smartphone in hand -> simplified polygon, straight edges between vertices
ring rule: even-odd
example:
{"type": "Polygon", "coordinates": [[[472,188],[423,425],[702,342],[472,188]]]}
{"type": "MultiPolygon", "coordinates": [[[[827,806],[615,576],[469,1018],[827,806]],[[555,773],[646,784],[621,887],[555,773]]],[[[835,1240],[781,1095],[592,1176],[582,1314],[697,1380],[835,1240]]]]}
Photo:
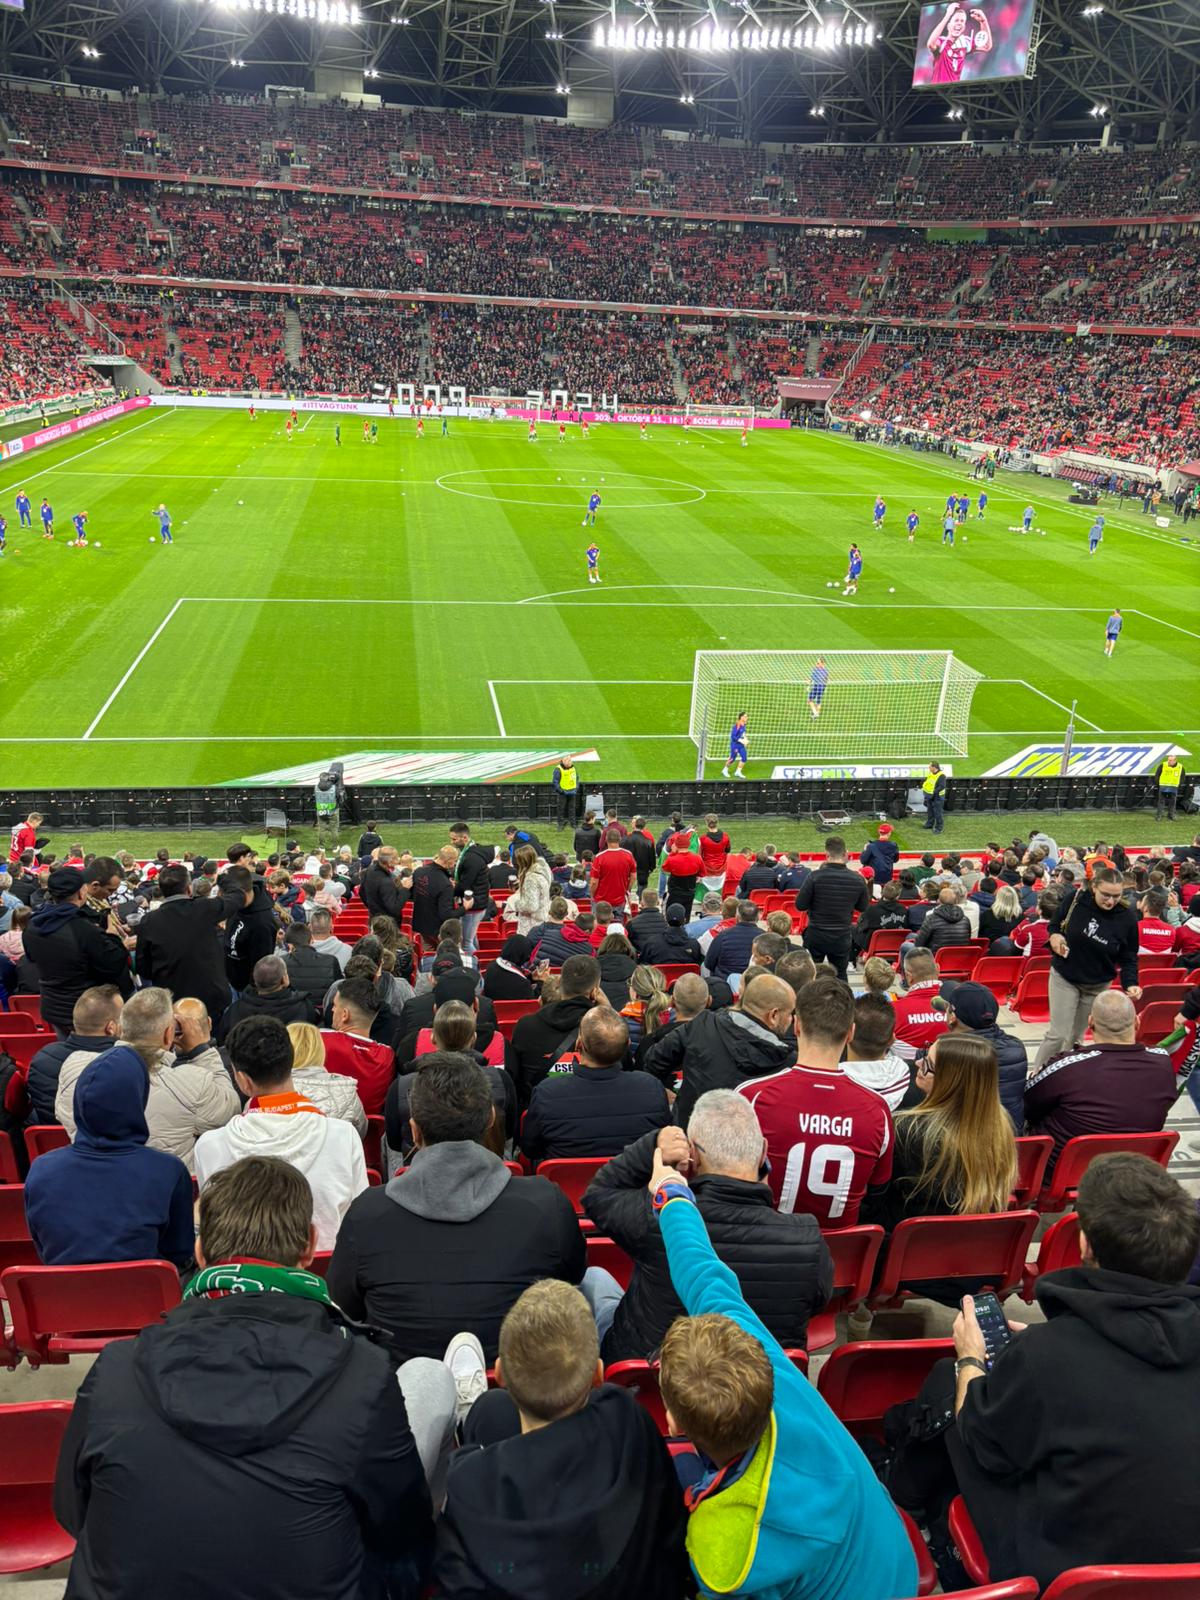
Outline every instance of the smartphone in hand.
{"type": "Polygon", "coordinates": [[[1013,1335],[1006,1318],[1002,1304],[993,1292],[982,1292],[973,1297],[976,1318],[983,1336],[987,1355],[987,1364],[989,1371],[1000,1352],[1012,1341],[1013,1335]]]}

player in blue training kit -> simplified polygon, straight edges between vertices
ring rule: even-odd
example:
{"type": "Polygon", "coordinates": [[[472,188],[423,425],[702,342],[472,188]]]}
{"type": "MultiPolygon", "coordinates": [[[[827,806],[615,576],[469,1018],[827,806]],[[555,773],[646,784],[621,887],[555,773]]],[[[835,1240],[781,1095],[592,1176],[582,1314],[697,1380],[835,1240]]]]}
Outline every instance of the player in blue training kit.
{"type": "Polygon", "coordinates": [[[1034,514],[1034,508],[1028,504],[1023,513],[1023,527],[1022,531],[1027,533],[1031,530],[1034,514]]]}
{"type": "Polygon", "coordinates": [[[908,542],[914,542],[915,534],[920,522],[919,516],[913,509],[908,515],[906,519],[906,525],[908,533],[908,542]]]}
{"type": "Polygon", "coordinates": [[[744,765],[747,758],[747,713],[739,712],[731,728],[729,739],[729,756],[721,775],[726,778],[731,777],[730,766],[734,767],[733,777],[744,777],[744,765]]]}
{"type": "Polygon", "coordinates": [[[954,547],[955,539],[955,515],[951,512],[947,512],[943,522],[943,544],[948,544],[954,547]]]}
{"type": "Polygon", "coordinates": [[[76,532],[76,538],[69,543],[79,546],[87,544],[85,525],[88,519],[86,513],[80,513],[73,516],[71,520],[76,532]]]}
{"type": "Polygon", "coordinates": [[[1104,652],[1107,658],[1112,656],[1119,636],[1123,628],[1123,618],[1119,609],[1115,609],[1106,622],[1105,645],[1104,652]]]}
{"type": "Polygon", "coordinates": [[[957,504],[957,496],[952,493],[947,497],[945,511],[952,516],[955,512],[957,504]]]}
{"type": "Polygon", "coordinates": [[[171,517],[164,504],[161,504],[153,514],[159,519],[161,540],[163,545],[174,544],[171,532],[171,517]]]}
{"type": "Polygon", "coordinates": [[[848,569],[843,592],[843,597],[857,592],[858,577],[862,573],[863,559],[859,548],[856,544],[852,544],[849,551],[848,569]]]}
{"type": "Polygon", "coordinates": [[[53,539],[54,535],[53,518],[53,510],[48,500],[43,499],[40,509],[40,514],[43,525],[43,537],[53,539]]]}
{"type": "Polygon", "coordinates": [[[601,498],[598,492],[593,491],[589,498],[585,515],[581,526],[595,526],[596,520],[596,514],[601,504],[601,498]]]}
{"type": "Polygon", "coordinates": [[[23,489],[16,494],[15,503],[19,518],[19,526],[32,528],[31,502],[28,495],[23,489]]]}
{"type": "Polygon", "coordinates": [[[969,514],[970,506],[970,496],[959,496],[957,508],[959,523],[965,523],[969,514]]]}
{"type": "Polygon", "coordinates": [[[1104,519],[1098,515],[1089,529],[1088,540],[1089,554],[1094,555],[1103,537],[1104,519]]]}
{"type": "Polygon", "coordinates": [[[7,524],[6,519],[0,514],[0,554],[5,553],[6,542],[7,524]]]}
{"type": "Polygon", "coordinates": [[[814,719],[820,716],[824,696],[828,682],[829,674],[823,657],[818,657],[810,676],[810,687],[808,695],[808,705],[814,719]]]}
{"type": "Polygon", "coordinates": [[[599,547],[593,543],[588,546],[586,553],[588,576],[589,583],[598,583],[602,581],[598,572],[599,547]]]}
{"type": "Polygon", "coordinates": [[[978,503],[977,520],[983,520],[988,502],[988,496],[986,491],[981,491],[978,497],[978,503]]]}
{"type": "Polygon", "coordinates": [[[886,511],[886,504],[882,496],[878,496],[875,502],[874,509],[874,527],[877,531],[882,528],[886,511]]]}

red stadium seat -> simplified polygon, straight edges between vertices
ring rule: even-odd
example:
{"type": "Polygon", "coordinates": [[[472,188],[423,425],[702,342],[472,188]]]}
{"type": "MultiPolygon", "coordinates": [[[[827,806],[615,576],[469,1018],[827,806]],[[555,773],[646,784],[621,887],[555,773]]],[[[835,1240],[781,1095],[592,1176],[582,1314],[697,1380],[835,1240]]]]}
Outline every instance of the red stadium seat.
{"type": "Polygon", "coordinates": [[[973,1583],[985,1583],[989,1581],[990,1571],[987,1557],[977,1530],[972,1522],[964,1500],[961,1495],[955,1497],[949,1508],[948,1517],[949,1531],[965,1570],[973,1583]]]}
{"type": "Polygon", "coordinates": [[[1045,968],[1033,971],[1023,969],[1012,1005],[1023,1021],[1028,1023],[1047,1022],[1050,1016],[1048,996],[1050,969],[1048,963],[1045,968]]]}
{"type": "Polygon", "coordinates": [[[523,1017],[535,1013],[539,1008],[539,1001],[535,998],[514,1000],[498,1000],[493,1002],[494,1011],[498,1022],[510,1021],[514,1023],[523,1017]]]}
{"type": "Polygon", "coordinates": [[[1065,1210],[1074,1202],[1080,1179],[1093,1159],[1099,1155],[1116,1152],[1142,1154],[1165,1168],[1179,1139],[1179,1133],[1170,1129],[1161,1132],[1078,1136],[1068,1141],[1061,1151],[1051,1181],[1034,1202],[1041,1212],[1051,1214],[1065,1210]]]}
{"type": "Polygon", "coordinates": [[[1013,1194],[1018,1205],[1024,1205],[1041,1190],[1047,1165],[1053,1152],[1053,1139],[1048,1135],[1019,1137],[1015,1140],[1018,1168],[1013,1194]]]}
{"type": "Polygon", "coordinates": [[[1075,1568],[1058,1576],[1044,1592],[1041,1600],[1196,1600],[1200,1593],[1200,1563],[1161,1565],[1095,1566],[1075,1568]]]}
{"type": "Polygon", "coordinates": [[[1033,1304],[1037,1282],[1045,1274],[1081,1264],[1079,1224],[1078,1216],[1072,1212],[1060,1218],[1049,1228],[1040,1241],[1036,1262],[1026,1265],[1020,1295],[1028,1303],[1033,1304]]]}
{"type": "Polygon", "coordinates": [[[22,1175],[17,1159],[17,1154],[10,1133],[0,1131],[0,1185],[20,1185],[23,1181],[22,1175]]]}
{"type": "Polygon", "coordinates": [[[37,1265],[39,1258],[29,1232],[25,1211],[23,1185],[16,1183],[0,1184],[0,1272],[12,1266],[37,1265]]]}
{"type": "Polygon", "coordinates": [[[965,1590],[943,1591],[941,1600],[1036,1600],[1040,1587],[1034,1578],[1021,1577],[991,1583],[965,1590]]]}
{"type": "Polygon", "coordinates": [[[577,1214],[582,1215],[581,1202],[583,1194],[597,1172],[605,1165],[608,1158],[592,1158],[551,1159],[541,1162],[537,1169],[537,1175],[548,1179],[560,1187],[571,1201],[577,1214]]]}
{"type": "Polygon", "coordinates": [[[40,1032],[25,1034],[11,1034],[0,1039],[0,1050],[9,1055],[18,1067],[27,1072],[34,1056],[52,1040],[53,1036],[40,1032]]]}
{"type": "Polygon", "coordinates": [[[864,959],[876,956],[888,956],[897,954],[905,940],[912,937],[912,931],[904,929],[877,929],[871,935],[866,948],[864,959]]]}
{"type": "Polygon", "coordinates": [[[824,1232],[822,1236],[833,1258],[833,1290],[829,1304],[810,1319],[807,1335],[807,1346],[810,1351],[820,1349],[834,1342],[836,1335],[836,1314],[864,1301],[869,1294],[877,1261],[886,1237],[884,1230],[877,1226],[862,1225],[824,1232]]]}
{"type": "Polygon", "coordinates": [[[972,974],[972,980],[989,988],[999,1004],[1004,1004],[1020,976],[1023,959],[1019,956],[988,956],[981,957],[972,974]]]}
{"type": "Polygon", "coordinates": [[[631,1390],[639,1402],[652,1416],[660,1432],[665,1436],[668,1431],[666,1412],[659,1387],[658,1367],[643,1360],[627,1360],[614,1363],[605,1369],[605,1381],[631,1390]]]}
{"type": "Polygon", "coordinates": [[[1032,972],[1047,971],[1051,969],[1053,958],[1052,954],[1042,954],[1026,957],[1022,962],[1021,977],[1025,976],[1032,972]]]}
{"type": "Polygon", "coordinates": [[[668,990],[682,975],[697,974],[701,971],[699,965],[694,963],[670,963],[666,964],[658,964],[658,969],[662,974],[668,990]]]}
{"type": "Polygon", "coordinates": [[[0,1013],[0,1039],[15,1034],[27,1034],[39,1031],[38,1021],[35,1017],[23,1010],[0,1013]]]}
{"type": "Polygon", "coordinates": [[[1140,1042],[1146,1045],[1154,1045],[1173,1031],[1175,1026],[1174,1020],[1179,1011],[1182,1000],[1182,993],[1178,998],[1152,1003],[1140,1012],[1138,1034],[1140,1042]]]}
{"type": "Polygon", "coordinates": [[[30,1162],[49,1151],[69,1146],[71,1141],[66,1129],[59,1124],[37,1124],[27,1127],[24,1131],[25,1146],[30,1162]]]}
{"type": "Polygon", "coordinates": [[[939,974],[944,978],[963,979],[970,979],[983,956],[979,949],[968,945],[953,947],[944,947],[935,952],[935,960],[939,974]]]}
{"type": "Polygon", "coordinates": [[[610,1238],[591,1233],[586,1236],[587,1264],[608,1271],[620,1284],[623,1289],[628,1289],[634,1268],[634,1261],[610,1238]]]}
{"type": "Polygon", "coordinates": [[[844,1344],[833,1351],[822,1367],[818,1380],[818,1390],[845,1426],[854,1436],[882,1437],[882,1418],[892,1404],[915,1398],[936,1361],[954,1355],[953,1339],[942,1339],[869,1341],[844,1344]]]}
{"type": "Polygon", "coordinates": [[[21,995],[10,996],[9,1004],[12,1012],[18,1012],[32,1017],[40,1024],[42,1020],[39,995],[21,995]]]}
{"type": "Polygon", "coordinates": [[[153,1323],[180,1301],[179,1274],[168,1262],[150,1260],[106,1265],[12,1267],[0,1275],[0,1292],[9,1305],[14,1346],[33,1365],[66,1363],[73,1354],[96,1353],[115,1338],[127,1337],[153,1323]]]}
{"type": "Polygon", "coordinates": [[[1149,974],[1162,971],[1169,972],[1179,970],[1176,965],[1176,956],[1172,953],[1166,954],[1143,954],[1138,957],[1139,978],[1144,980],[1149,974]]]}
{"type": "Polygon", "coordinates": [[[1186,973],[1180,973],[1180,981],[1176,983],[1167,983],[1160,981],[1165,975],[1158,972],[1149,975],[1155,980],[1142,986],[1142,993],[1134,1005],[1140,1019],[1151,1005],[1158,1004],[1172,1005],[1174,1013],[1178,1011],[1187,993],[1186,973]]]}
{"type": "Polygon", "coordinates": [[[58,1523],[53,1513],[53,1492],[59,1451],[73,1408],[69,1401],[54,1400],[0,1406],[0,1574],[13,1574],[45,1568],[71,1556],[76,1542],[58,1523]]]}
{"type": "Polygon", "coordinates": [[[994,1214],[909,1218],[899,1223],[892,1235],[881,1276],[870,1302],[874,1306],[883,1306],[905,1294],[900,1285],[928,1280],[983,1279],[1002,1300],[1020,1285],[1027,1250],[1038,1223],[1038,1214],[1031,1209],[994,1214]]]}
{"type": "Polygon", "coordinates": [[[911,1543],[918,1570],[918,1581],[917,1596],[931,1595],[937,1583],[937,1572],[928,1547],[916,1523],[908,1513],[897,1505],[896,1509],[911,1543]]]}
{"type": "Polygon", "coordinates": [[[318,1252],[313,1257],[308,1270],[323,1278],[327,1275],[328,1267],[333,1252],[318,1252]]]}

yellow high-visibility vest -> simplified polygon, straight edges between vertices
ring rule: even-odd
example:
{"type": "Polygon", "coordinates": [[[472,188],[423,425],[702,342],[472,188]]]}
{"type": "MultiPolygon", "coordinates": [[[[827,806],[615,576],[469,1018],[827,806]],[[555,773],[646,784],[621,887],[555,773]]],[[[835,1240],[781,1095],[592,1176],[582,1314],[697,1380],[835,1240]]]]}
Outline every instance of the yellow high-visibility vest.
{"type": "Polygon", "coordinates": [[[572,792],[578,787],[578,771],[575,767],[565,768],[560,765],[556,769],[559,775],[559,787],[562,792],[572,792]]]}
{"type": "Polygon", "coordinates": [[[1159,775],[1158,784],[1159,788],[1179,788],[1184,770],[1182,764],[1178,763],[1174,766],[1164,763],[1159,775]]]}
{"type": "Polygon", "coordinates": [[[932,796],[942,775],[940,772],[936,774],[929,774],[923,783],[922,787],[924,794],[932,796]]]}

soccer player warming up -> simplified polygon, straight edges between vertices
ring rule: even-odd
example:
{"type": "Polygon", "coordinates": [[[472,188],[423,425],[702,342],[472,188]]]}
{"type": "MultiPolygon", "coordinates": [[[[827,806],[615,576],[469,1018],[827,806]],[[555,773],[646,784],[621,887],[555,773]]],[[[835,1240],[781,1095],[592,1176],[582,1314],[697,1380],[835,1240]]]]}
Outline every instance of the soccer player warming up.
{"type": "Polygon", "coordinates": [[[1123,628],[1123,618],[1119,609],[1114,609],[1113,613],[1108,617],[1106,624],[1104,654],[1108,657],[1112,656],[1120,634],[1123,628]]]}
{"type": "Polygon", "coordinates": [[[857,593],[858,578],[861,572],[863,563],[861,553],[857,544],[852,544],[849,551],[848,570],[845,581],[843,597],[857,593]]]}
{"type": "Polygon", "coordinates": [[[153,514],[159,519],[161,542],[164,546],[173,543],[170,514],[164,504],[160,504],[153,514]]]}
{"type": "Polygon", "coordinates": [[[253,423],[256,419],[256,409],[253,403],[251,403],[248,408],[249,420],[253,423]]]}
{"type": "Polygon", "coordinates": [[[76,532],[76,537],[69,543],[75,546],[86,546],[87,542],[85,528],[88,518],[86,513],[80,513],[73,516],[71,520],[76,532]]]}
{"type": "Polygon", "coordinates": [[[362,428],[362,442],[368,442],[369,438],[369,422],[367,418],[364,418],[362,428]]]}
{"type": "Polygon", "coordinates": [[[886,503],[881,495],[877,497],[874,506],[874,529],[879,532],[883,527],[884,519],[886,512],[886,503]]]}
{"type": "Polygon", "coordinates": [[[948,510],[943,519],[943,544],[948,544],[953,547],[955,542],[955,514],[948,510]]]}
{"type": "Polygon", "coordinates": [[[7,523],[6,519],[0,514],[0,554],[6,553],[6,545],[7,523]]]}
{"type": "Polygon", "coordinates": [[[587,547],[586,555],[588,579],[589,583],[598,583],[602,582],[598,569],[599,547],[593,543],[587,547]]]}
{"type": "Polygon", "coordinates": [[[527,437],[527,442],[536,442],[537,438],[537,434],[535,421],[532,418],[529,423],[527,437]]]}
{"type": "Polygon", "coordinates": [[[1023,518],[1022,531],[1027,534],[1031,531],[1034,514],[1034,509],[1031,505],[1027,505],[1023,513],[1023,518]]]}
{"type": "Polygon", "coordinates": [[[22,489],[16,495],[15,502],[20,528],[32,527],[31,503],[28,494],[22,489]]]}
{"type": "Polygon", "coordinates": [[[558,427],[558,436],[559,442],[565,442],[566,436],[566,426],[565,421],[560,420],[558,427]]]}
{"type": "Polygon", "coordinates": [[[424,435],[424,421],[423,417],[419,417],[417,421],[416,434],[419,439],[423,439],[424,435]]]}
{"type": "Polygon", "coordinates": [[[908,542],[913,543],[915,539],[915,533],[919,525],[920,519],[914,508],[908,515],[906,519],[906,524],[908,536],[908,542]]]}
{"type": "Polygon", "coordinates": [[[293,424],[290,418],[289,418],[285,426],[286,437],[290,443],[293,435],[293,424]]]}
{"type": "Polygon", "coordinates": [[[988,496],[986,491],[981,491],[978,497],[978,501],[977,520],[984,520],[986,509],[988,501],[988,496]]]}
{"type": "Polygon", "coordinates": [[[601,498],[597,492],[593,491],[589,498],[585,515],[581,526],[595,526],[597,511],[601,504],[601,498]]]}
{"type": "Polygon", "coordinates": [[[586,417],[581,419],[580,425],[581,435],[584,440],[587,440],[589,433],[589,425],[586,417]]]}
{"type": "Polygon", "coordinates": [[[730,730],[729,745],[729,758],[722,770],[722,777],[731,777],[730,767],[735,768],[731,776],[744,778],[744,765],[747,758],[748,745],[747,732],[747,713],[743,711],[738,714],[730,730]]]}
{"type": "Polygon", "coordinates": [[[741,447],[748,447],[748,425],[744,423],[741,432],[741,447]]]}
{"type": "Polygon", "coordinates": [[[639,424],[640,436],[641,441],[645,441],[647,437],[646,425],[644,421],[639,424]]]}
{"type": "Polygon", "coordinates": [[[1095,555],[1103,536],[1104,518],[1098,515],[1089,529],[1088,541],[1089,555],[1095,555]]]}
{"type": "Polygon", "coordinates": [[[47,499],[43,499],[40,509],[40,514],[43,525],[43,538],[54,539],[54,516],[52,508],[47,499]]]}
{"type": "Polygon", "coordinates": [[[821,713],[823,698],[827,686],[829,674],[823,658],[819,656],[810,676],[810,687],[808,695],[808,703],[810,711],[815,720],[821,713]]]}

